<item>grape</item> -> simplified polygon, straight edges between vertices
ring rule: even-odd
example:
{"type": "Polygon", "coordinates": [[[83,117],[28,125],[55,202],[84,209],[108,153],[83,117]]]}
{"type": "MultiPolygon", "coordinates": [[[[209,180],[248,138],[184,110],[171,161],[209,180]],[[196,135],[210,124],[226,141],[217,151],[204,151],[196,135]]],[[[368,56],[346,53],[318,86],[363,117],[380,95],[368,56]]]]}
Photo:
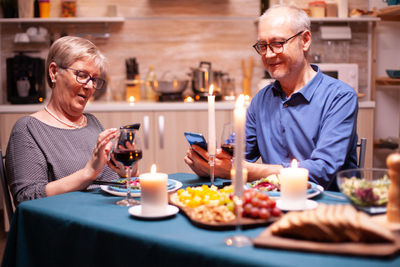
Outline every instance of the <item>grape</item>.
{"type": "Polygon", "coordinates": [[[276,207],[276,203],[274,200],[270,199],[268,195],[258,192],[253,189],[247,189],[243,195],[243,217],[250,217],[255,219],[259,218],[267,220],[271,216],[280,216],[281,212],[279,208],[276,207]]]}
{"type": "Polygon", "coordinates": [[[250,214],[252,218],[258,218],[259,214],[259,208],[253,206],[251,209],[251,214],[250,214]]]}
{"type": "Polygon", "coordinates": [[[262,219],[268,219],[270,217],[270,213],[268,209],[266,208],[261,208],[259,213],[259,217],[262,219]]]}
{"type": "Polygon", "coordinates": [[[250,215],[251,213],[252,205],[250,203],[246,203],[248,204],[245,204],[243,209],[244,215],[250,215]]]}
{"type": "Polygon", "coordinates": [[[275,207],[271,210],[271,215],[274,216],[280,216],[281,214],[281,210],[279,208],[275,207]]]}

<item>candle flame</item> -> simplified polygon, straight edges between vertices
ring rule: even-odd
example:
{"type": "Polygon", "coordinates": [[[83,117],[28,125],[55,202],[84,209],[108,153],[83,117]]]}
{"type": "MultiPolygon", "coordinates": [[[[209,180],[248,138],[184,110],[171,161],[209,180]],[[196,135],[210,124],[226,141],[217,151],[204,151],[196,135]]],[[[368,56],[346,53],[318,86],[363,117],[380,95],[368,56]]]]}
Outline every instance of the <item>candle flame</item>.
{"type": "Polygon", "coordinates": [[[209,88],[209,95],[213,95],[213,92],[214,86],[212,83],[209,88]]]}
{"type": "Polygon", "coordinates": [[[298,168],[298,163],[296,159],[293,159],[291,165],[292,168],[298,168]]]}
{"type": "Polygon", "coordinates": [[[156,173],[156,164],[152,164],[151,169],[151,173],[156,173]]]}

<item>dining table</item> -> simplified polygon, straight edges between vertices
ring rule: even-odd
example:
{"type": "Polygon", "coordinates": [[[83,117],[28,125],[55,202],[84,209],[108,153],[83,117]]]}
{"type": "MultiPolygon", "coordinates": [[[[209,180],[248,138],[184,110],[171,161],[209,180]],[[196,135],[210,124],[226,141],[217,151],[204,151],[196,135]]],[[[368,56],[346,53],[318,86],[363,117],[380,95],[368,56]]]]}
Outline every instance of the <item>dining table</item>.
{"type": "MultiPolygon", "coordinates": [[[[400,266],[400,258],[398,254],[388,257],[356,256],[331,254],[250,246],[238,247],[227,246],[224,242],[226,238],[240,233],[253,239],[261,234],[268,225],[247,228],[207,229],[195,224],[182,212],[168,217],[156,219],[144,219],[130,215],[127,208],[114,204],[123,197],[110,194],[98,187],[90,190],[73,192],[22,202],[17,208],[13,217],[1,266],[97,266],[208,266],[325,266],[400,266]]],[[[184,188],[204,184],[210,185],[210,180],[190,173],[170,173],[168,179],[180,181],[184,188]]],[[[329,196],[323,192],[312,198],[319,203],[334,204],[345,204],[349,203],[340,192],[329,192],[329,196]]],[[[216,177],[215,184],[220,186],[228,181],[216,177]]]]}

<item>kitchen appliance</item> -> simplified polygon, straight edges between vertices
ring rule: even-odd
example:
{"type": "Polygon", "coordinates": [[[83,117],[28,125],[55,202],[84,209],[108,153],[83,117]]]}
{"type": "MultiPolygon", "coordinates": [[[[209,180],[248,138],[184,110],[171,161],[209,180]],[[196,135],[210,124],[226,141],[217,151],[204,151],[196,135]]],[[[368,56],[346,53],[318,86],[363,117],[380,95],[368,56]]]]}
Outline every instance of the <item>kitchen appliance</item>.
{"type": "Polygon", "coordinates": [[[7,100],[12,104],[25,104],[42,103],[46,96],[45,83],[44,79],[45,71],[45,60],[41,58],[30,57],[21,53],[11,58],[7,58],[6,62],[7,74],[7,100]]]}
{"type": "Polygon", "coordinates": [[[186,90],[190,80],[180,80],[173,75],[168,71],[162,75],[161,80],[155,80],[149,81],[151,88],[157,93],[158,97],[158,101],[164,102],[167,101],[182,101],[183,99],[182,93],[186,90]]]}
{"type": "Polygon", "coordinates": [[[222,89],[221,90],[222,84],[222,76],[224,75],[221,71],[217,71],[213,70],[211,66],[211,62],[201,61],[199,67],[200,68],[192,68],[192,74],[191,72],[192,80],[192,89],[195,95],[194,98],[196,100],[202,100],[206,99],[209,93],[209,89],[212,84],[214,88],[213,94],[216,96],[216,100],[222,99],[221,93],[222,89]]]}
{"type": "Polygon", "coordinates": [[[335,64],[337,63],[320,63],[316,64],[318,65],[322,72],[332,77],[340,80],[344,82],[350,86],[358,93],[358,79],[359,81],[358,72],[358,65],[356,64],[342,63],[335,64]]]}

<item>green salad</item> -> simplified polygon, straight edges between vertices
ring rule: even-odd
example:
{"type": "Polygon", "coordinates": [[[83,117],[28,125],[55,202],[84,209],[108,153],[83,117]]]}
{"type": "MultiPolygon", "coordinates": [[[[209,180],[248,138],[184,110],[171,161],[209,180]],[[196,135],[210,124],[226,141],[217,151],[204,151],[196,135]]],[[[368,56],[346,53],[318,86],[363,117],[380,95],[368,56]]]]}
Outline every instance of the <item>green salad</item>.
{"type": "Polygon", "coordinates": [[[354,204],[361,206],[378,206],[385,205],[388,201],[388,189],[390,182],[390,178],[385,174],[382,178],[370,181],[362,179],[358,179],[357,177],[343,178],[343,182],[340,186],[342,193],[346,195],[354,204]]]}

